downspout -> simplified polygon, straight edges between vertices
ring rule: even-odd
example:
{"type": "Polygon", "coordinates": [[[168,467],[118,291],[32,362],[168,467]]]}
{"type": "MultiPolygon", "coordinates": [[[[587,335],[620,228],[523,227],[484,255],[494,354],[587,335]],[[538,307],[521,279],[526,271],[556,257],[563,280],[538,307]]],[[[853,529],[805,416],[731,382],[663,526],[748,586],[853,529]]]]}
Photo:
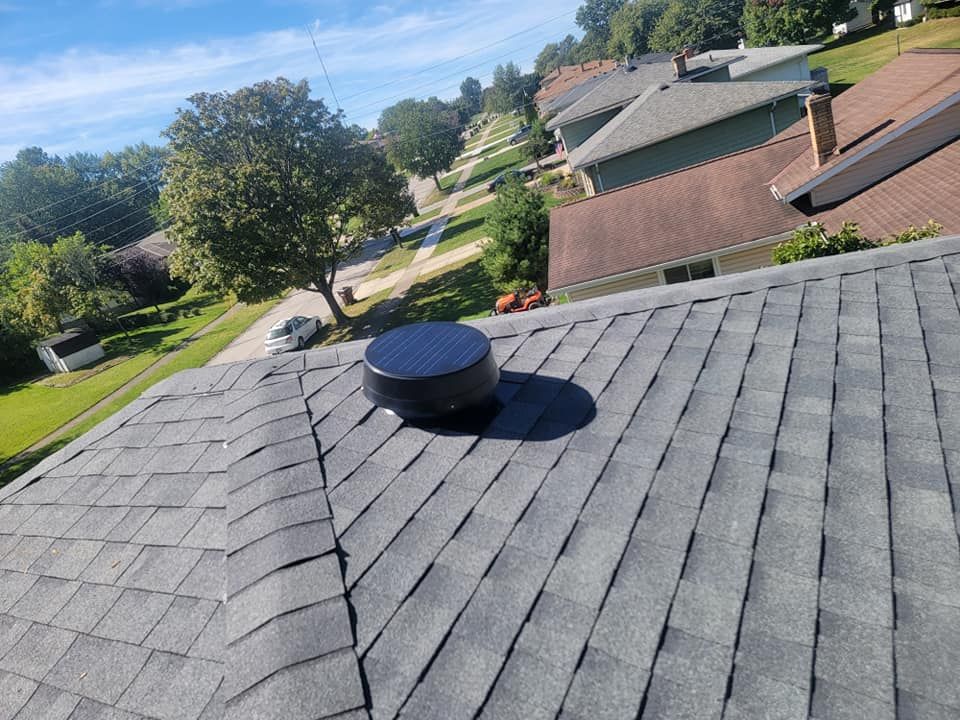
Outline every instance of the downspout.
{"type": "Polygon", "coordinates": [[[604,192],[604,188],[602,178],[600,171],[599,164],[595,164],[594,167],[597,180],[599,186],[599,190],[601,193],[604,192]]]}
{"type": "Polygon", "coordinates": [[[772,137],[777,135],[777,131],[774,112],[778,101],[774,100],[772,103],[770,111],[770,120],[772,132],[772,137]]]}

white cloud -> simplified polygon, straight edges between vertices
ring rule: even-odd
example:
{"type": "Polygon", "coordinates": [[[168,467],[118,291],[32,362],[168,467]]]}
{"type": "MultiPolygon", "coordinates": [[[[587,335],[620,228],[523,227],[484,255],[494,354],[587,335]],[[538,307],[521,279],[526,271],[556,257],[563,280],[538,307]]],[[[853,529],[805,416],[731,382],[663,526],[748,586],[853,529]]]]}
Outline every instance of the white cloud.
{"type": "MultiPolygon", "coordinates": [[[[114,52],[76,47],[20,65],[0,62],[0,95],[3,99],[4,121],[0,127],[0,160],[9,159],[18,147],[37,143],[66,153],[76,150],[101,150],[137,140],[134,131],[149,142],[157,142],[157,135],[193,92],[230,90],[280,74],[295,80],[308,76],[315,96],[330,95],[308,34],[301,28],[288,28],[239,37],[216,38],[204,43],[185,43],[114,52]]],[[[372,125],[380,109],[394,99],[410,94],[451,96],[464,75],[482,76],[489,68],[481,65],[511,58],[529,61],[544,43],[572,29],[572,14],[477,53],[469,52],[576,7],[580,0],[562,0],[545,12],[541,3],[477,0],[470,5],[440,12],[419,12],[385,16],[382,8],[374,21],[362,26],[329,25],[317,20],[312,27],[320,52],[351,122],[372,125]],[[427,72],[417,71],[440,64],[427,72]]]]}

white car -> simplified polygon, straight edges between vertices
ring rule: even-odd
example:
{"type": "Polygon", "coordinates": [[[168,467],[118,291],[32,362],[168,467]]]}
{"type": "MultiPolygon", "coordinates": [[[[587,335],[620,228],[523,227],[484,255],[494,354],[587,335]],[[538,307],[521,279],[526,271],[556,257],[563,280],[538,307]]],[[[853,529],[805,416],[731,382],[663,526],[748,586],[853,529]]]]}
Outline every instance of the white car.
{"type": "Polygon", "coordinates": [[[320,318],[316,316],[310,317],[297,316],[277,322],[268,332],[265,341],[265,348],[268,354],[276,354],[291,350],[304,349],[306,342],[323,326],[320,318]]]}

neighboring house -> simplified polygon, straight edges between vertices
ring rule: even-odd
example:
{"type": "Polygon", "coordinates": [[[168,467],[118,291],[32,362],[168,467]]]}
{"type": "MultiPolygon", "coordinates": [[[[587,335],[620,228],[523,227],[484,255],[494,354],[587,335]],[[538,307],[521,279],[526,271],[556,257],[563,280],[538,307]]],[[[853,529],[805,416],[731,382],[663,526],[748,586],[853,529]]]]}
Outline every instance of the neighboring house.
{"type": "Polygon", "coordinates": [[[871,0],[854,0],[850,5],[850,10],[854,17],[842,23],[834,23],[832,30],[834,35],[841,36],[864,28],[873,24],[872,5],[871,0]]]}
{"type": "Polygon", "coordinates": [[[794,99],[801,93],[809,93],[812,83],[808,81],[782,81],[778,82],[667,83],[652,86],[583,143],[567,154],[570,167],[579,174],[589,196],[765,142],[800,118],[800,104],[794,99]]]}
{"type": "Polygon", "coordinates": [[[711,61],[703,59],[689,65],[681,54],[674,62],[663,62],[659,54],[632,60],[608,74],[586,94],[561,112],[547,123],[546,128],[556,132],[567,154],[584,142],[652,86],[672,82],[729,81],[728,65],[734,60],[711,61]]]}
{"type": "Polygon", "coordinates": [[[918,21],[922,19],[924,15],[924,5],[918,0],[909,0],[906,2],[898,2],[893,7],[893,13],[898,25],[912,21],[918,21]]]}
{"type": "Polygon", "coordinates": [[[617,67],[618,63],[614,60],[601,60],[582,63],[576,65],[560,66],[541,79],[540,88],[534,96],[534,100],[538,107],[564,94],[590,80],[613,70],[617,67]]]}
{"type": "Polygon", "coordinates": [[[71,372],[105,357],[105,353],[100,343],[99,338],[93,331],[78,329],[45,339],[39,342],[37,346],[38,355],[50,372],[63,373],[71,372]]]}
{"type": "Polygon", "coordinates": [[[572,105],[590,92],[598,85],[605,80],[606,75],[599,75],[588,80],[557,96],[538,104],[538,110],[541,117],[554,117],[572,105]]]}
{"type": "Polygon", "coordinates": [[[960,552],[956,527],[958,391],[960,237],[925,242],[481,320],[501,369],[496,411],[474,427],[413,426],[371,405],[361,390],[364,341],[268,359],[182,371],[0,489],[0,701],[3,717],[51,720],[380,720],[710,718],[956,718],[960,712],[960,552]]]}
{"type": "Polygon", "coordinates": [[[868,237],[881,238],[933,219],[943,225],[947,233],[960,233],[960,50],[910,50],[838,97],[810,96],[810,115],[763,145],[628,186],[552,210],[550,232],[550,290],[577,299],[641,287],[744,271],[770,264],[771,250],[801,225],[815,219],[835,231],[843,221],[858,222],[868,237]]]}
{"type": "Polygon", "coordinates": [[[720,59],[731,59],[735,61],[728,67],[731,81],[803,81],[811,79],[808,56],[812,53],[822,50],[825,46],[818,44],[801,45],[721,50],[716,50],[694,56],[690,62],[696,62],[701,59],[713,60],[720,59]]]}

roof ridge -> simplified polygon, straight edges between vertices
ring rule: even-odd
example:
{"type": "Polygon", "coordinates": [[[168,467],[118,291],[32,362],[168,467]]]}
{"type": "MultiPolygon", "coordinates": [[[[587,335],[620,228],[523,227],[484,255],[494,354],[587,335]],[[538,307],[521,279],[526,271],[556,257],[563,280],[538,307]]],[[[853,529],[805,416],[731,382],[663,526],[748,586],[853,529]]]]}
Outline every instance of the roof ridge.
{"type": "Polygon", "coordinates": [[[224,408],[228,438],[224,446],[233,450],[234,458],[228,467],[226,576],[224,689],[226,706],[232,715],[285,717],[290,676],[302,688],[332,683],[340,689],[330,698],[307,689],[298,692],[298,701],[309,702],[311,717],[326,718],[353,711],[366,715],[365,681],[357,653],[340,552],[335,533],[318,443],[303,392],[302,376],[306,367],[302,360],[275,367],[224,408]],[[299,398],[292,412],[245,431],[237,420],[257,408],[247,408],[254,393],[253,404],[261,407],[269,402],[271,393],[288,400],[299,398]],[[287,381],[271,382],[278,374],[296,382],[300,391],[288,399],[287,381]],[[243,411],[231,419],[230,405],[237,405],[243,411]]]}

